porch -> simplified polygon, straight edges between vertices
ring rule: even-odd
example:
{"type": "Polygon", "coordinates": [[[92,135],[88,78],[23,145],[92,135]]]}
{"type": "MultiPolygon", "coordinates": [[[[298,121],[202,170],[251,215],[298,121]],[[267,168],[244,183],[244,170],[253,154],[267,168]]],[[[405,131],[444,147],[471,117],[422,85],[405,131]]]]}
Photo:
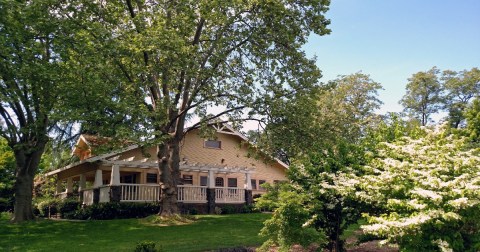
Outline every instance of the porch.
{"type": "MultiPolygon", "coordinates": [[[[151,173],[158,170],[158,163],[133,161],[109,161],[100,162],[95,168],[65,177],[61,172],[57,176],[57,196],[62,197],[70,196],[78,193],[79,199],[85,205],[107,202],[158,202],[161,198],[161,190],[158,180],[158,173],[151,173]]],[[[252,190],[251,177],[252,169],[233,167],[208,166],[193,164],[188,165],[184,163],[180,166],[182,172],[186,174],[199,173],[195,181],[203,185],[185,184],[177,186],[177,199],[179,203],[207,204],[210,213],[214,210],[216,204],[252,204],[252,190]],[[240,182],[244,181],[243,188],[230,186],[231,180],[236,186],[238,175],[244,175],[240,182]],[[226,178],[228,173],[228,183],[224,184],[222,176],[226,178]]],[[[192,175],[187,177],[191,179],[192,175]]]]}
{"type": "MultiPolygon", "coordinates": [[[[117,186],[107,185],[103,185],[97,188],[91,188],[82,190],[80,196],[83,204],[88,205],[94,204],[95,200],[99,203],[115,201],[116,202],[158,202],[161,197],[160,185],[140,184],[120,184],[117,186]],[[119,198],[114,197],[117,191],[120,191],[119,198]],[[98,197],[98,201],[94,198],[98,197]]],[[[207,203],[208,201],[207,195],[208,187],[204,186],[178,185],[177,188],[177,201],[184,203],[207,203]]],[[[232,204],[245,203],[245,189],[237,188],[230,188],[214,187],[216,203],[232,204]]],[[[64,193],[60,195],[66,195],[64,193]]]]}

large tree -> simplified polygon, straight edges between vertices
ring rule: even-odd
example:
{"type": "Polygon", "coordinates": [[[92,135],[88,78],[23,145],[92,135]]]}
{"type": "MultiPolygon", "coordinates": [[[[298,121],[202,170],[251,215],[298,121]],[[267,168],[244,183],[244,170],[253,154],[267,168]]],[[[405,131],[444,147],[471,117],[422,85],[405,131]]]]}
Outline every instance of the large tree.
{"type": "MultiPolygon", "coordinates": [[[[367,74],[357,73],[340,77],[312,93],[299,95],[290,101],[284,101],[272,109],[271,123],[267,125],[267,146],[277,152],[288,153],[282,157],[287,157],[292,161],[289,171],[289,176],[293,186],[287,190],[295,190],[296,194],[301,195],[302,202],[304,212],[299,216],[292,212],[288,215],[277,211],[285,211],[280,207],[290,207],[289,203],[280,197],[274,197],[274,202],[283,201],[275,213],[274,219],[270,223],[290,223],[291,218],[303,220],[305,212],[312,218],[304,225],[314,227],[318,232],[326,234],[328,243],[327,248],[331,251],[344,251],[342,232],[351,224],[356,222],[360,215],[360,206],[350,199],[343,196],[341,192],[333,185],[337,178],[343,178],[345,174],[359,172],[353,168],[358,167],[365,162],[363,158],[365,147],[362,143],[369,131],[367,130],[376,120],[375,110],[379,107],[381,103],[377,96],[382,85],[372,80],[367,74]]],[[[271,230],[274,236],[288,236],[292,234],[280,231],[271,230]]],[[[275,191],[264,196],[260,204],[264,204],[266,199],[272,196],[276,196],[275,191]]],[[[278,237],[269,237],[277,242],[278,237]]],[[[277,226],[266,226],[266,230],[277,226]]]]}
{"type": "Polygon", "coordinates": [[[480,71],[477,67],[470,70],[466,70],[458,72],[449,70],[443,71],[441,78],[446,92],[445,107],[449,114],[448,119],[452,127],[458,128],[465,119],[464,114],[465,110],[472,99],[480,96],[480,71]]]}
{"type": "Polygon", "coordinates": [[[30,2],[2,1],[0,8],[0,105],[1,124],[0,133],[7,141],[14,152],[16,163],[15,201],[13,221],[20,221],[27,220],[33,218],[31,203],[32,199],[33,179],[46,144],[49,140],[48,135],[48,129],[52,126],[51,115],[55,108],[58,86],[63,80],[58,74],[61,70],[57,54],[53,50],[53,44],[56,43],[55,34],[58,30],[56,24],[51,21],[48,8],[43,1],[30,2]]]}
{"type": "Polygon", "coordinates": [[[336,79],[307,92],[299,93],[291,100],[277,100],[270,110],[265,132],[258,141],[262,148],[269,150],[282,158],[287,162],[292,158],[309,153],[313,150],[319,150],[336,144],[341,139],[349,143],[358,143],[360,138],[364,136],[365,130],[377,117],[374,112],[382,104],[378,97],[378,91],[382,89],[382,85],[372,80],[368,75],[361,73],[349,74],[351,75],[340,76],[336,79]]]}
{"type": "MultiPolygon", "coordinates": [[[[69,135],[74,128],[68,118],[74,114],[75,107],[81,104],[92,103],[93,97],[82,97],[82,93],[89,89],[89,85],[82,85],[81,72],[85,69],[70,61],[71,46],[76,43],[72,37],[73,31],[71,26],[59,19],[57,8],[60,4],[54,1],[46,0],[38,1],[0,1],[0,136],[6,139],[9,146],[13,151],[16,163],[14,193],[15,199],[13,221],[18,222],[33,219],[32,204],[33,181],[47,144],[52,137],[61,138],[69,135]]],[[[97,84],[94,88],[98,89],[102,86],[97,84]]]]}
{"type": "Polygon", "coordinates": [[[442,94],[443,90],[442,86],[438,78],[439,71],[435,66],[433,68],[425,72],[420,72],[413,74],[406,86],[407,91],[399,103],[403,106],[405,111],[411,115],[411,116],[420,120],[422,125],[425,126],[429,121],[431,115],[439,111],[443,102],[442,94]]]}
{"type": "MultiPolygon", "coordinates": [[[[97,64],[107,65],[119,74],[111,80],[129,86],[134,92],[138,102],[132,105],[141,110],[146,120],[142,122],[145,132],[154,136],[154,143],[158,144],[159,169],[162,192],[162,215],[167,216],[178,212],[176,201],[176,186],[179,180],[180,142],[184,135],[188,118],[194,115],[199,119],[190,129],[205,126],[216,119],[236,121],[252,118],[254,114],[265,113],[272,102],[278,99],[287,99],[298,90],[308,89],[315,85],[320,74],[313,61],[306,58],[301,48],[311,32],[322,35],[330,32],[325,26],[330,22],[322,15],[328,8],[329,0],[291,1],[135,1],[127,0],[102,2],[80,1],[70,1],[63,14],[66,19],[76,21],[78,26],[85,29],[85,38],[98,49],[97,64]],[[207,109],[214,106],[221,108],[221,112],[211,114],[207,109]]],[[[139,114],[133,107],[132,113],[139,114]]]]}

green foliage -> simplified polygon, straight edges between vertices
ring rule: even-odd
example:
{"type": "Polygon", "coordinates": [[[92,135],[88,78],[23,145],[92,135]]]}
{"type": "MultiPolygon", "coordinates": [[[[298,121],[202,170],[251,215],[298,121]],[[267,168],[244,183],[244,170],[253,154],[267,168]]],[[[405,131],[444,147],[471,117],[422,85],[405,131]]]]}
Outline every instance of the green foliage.
{"type": "Polygon", "coordinates": [[[137,244],[135,248],[134,252],[155,252],[160,251],[155,248],[156,247],[156,243],[152,241],[144,241],[137,243],[137,244]]]}
{"type": "Polygon", "coordinates": [[[259,198],[257,201],[258,207],[264,207],[273,205],[272,198],[277,197],[277,203],[272,218],[266,221],[259,235],[269,238],[259,250],[266,251],[272,246],[277,246],[282,251],[289,251],[292,245],[299,244],[306,247],[314,243],[322,246],[326,242],[326,237],[323,230],[317,230],[313,224],[318,217],[316,216],[311,216],[311,201],[306,195],[295,191],[289,184],[285,184],[275,187],[275,190],[267,192],[264,197],[259,198]],[[268,195],[272,192],[273,195],[268,195]]]}
{"type": "Polygon", "coordinates": [[[76,210],[80,209],[81,204],[80,203],[77,199],[67,198],[68,199],[61,200],[61,201],[57,203],[57,207],[58,211],[60,214],[61,218],[67,218],[67,216],[72,216],[76,210]]]}
{"type": "Polygon", "coordinates": [[[443,87],[438,78],[439,71],[435,66],[433,68],[425,72],[420,72],[413,74],[406,86],[407,91],[399,103],[403,106],[405,111],[409,113],[414,118],[420,120],[422,126],[425,126],[430,120],[431,115],[439,111],[442,107],[444,100],[442,95],[443,87]]]}
{"type": "Polygon", "coordinates": [[[479,143],[480,141],[480,99],[476,98],[473,102],[469,108],[465,111],[465,117],[467,121],[467,126],[466,130],[469,137],[472,141],[479,143]]]}
{"type": "Polygon", "coordinates": [[[40,216],[45,217],[50,217],[51,215],[55,215],[59,212],[59,208],[58,207],[61,200],[57,198],[40,198],[42,199],[37,199],[35,203],[35,206],[39,211],[40,216]]]}
{"type": "Polygon", "coordinates": [[[160,209],[160,205],[153,203],[118,203],[110,202],[108,203],[102,203],[86,206],[66,216],[67,218],[85,220],[89,219],[94,220],[124,219],[125,218],[143,218],[150,215],[158,213],[160,209]]]}
{"type": "Polygon", "coordinates": [[[221,213],[224,214],[232,214],[237,212],[235,208],[235,207],[228,205],[226,205],[221,208],[221,213]]]}
{"type": "Polygon", "coordinates": [[[477,68],[473,68],[468,71],[466,70],[458,72],[448,70],[444,71],[441,78],[444,84],[443,84],[446,91],[445,108],[449,113],[448,117],[451,127],[456,128],[462,125],[465,118],[464,113],[469,104],[471,99],[480,95],[480,70],[477,68]]]}
{"type": "Polygon", "coordinates": [[[14,156],[13,152],[9,146],[4,138],[0,137],[0,212],[7,211],[13,211],[13,203],[14,199],[13,194],[13,188],[15,180],[15,171],[16,165],[14,156]]]}

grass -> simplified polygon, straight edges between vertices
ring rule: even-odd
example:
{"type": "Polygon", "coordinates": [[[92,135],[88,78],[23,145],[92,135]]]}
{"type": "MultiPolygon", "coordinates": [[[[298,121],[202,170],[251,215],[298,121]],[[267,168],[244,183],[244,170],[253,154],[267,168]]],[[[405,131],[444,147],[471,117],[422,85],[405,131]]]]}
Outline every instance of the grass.
{"type": "Polygon", "coordinates": [[[133,219],[97,221],[67,221],[41,220],[19,224],[10,224],[6,214],[0,215],[0,251],[133,251],[137,243],[143,241],[152,241],[156,243],[156,247],[166,251],[202,251],[241,246],[254,246],[259,245],[264,241],[258,234],[265,220],[269,218],[269,214],[255,214],[213,215],[199,215],[197,221],[189,224],[174,226],[164,226],[152,225],[142,219],[133,219]]]}

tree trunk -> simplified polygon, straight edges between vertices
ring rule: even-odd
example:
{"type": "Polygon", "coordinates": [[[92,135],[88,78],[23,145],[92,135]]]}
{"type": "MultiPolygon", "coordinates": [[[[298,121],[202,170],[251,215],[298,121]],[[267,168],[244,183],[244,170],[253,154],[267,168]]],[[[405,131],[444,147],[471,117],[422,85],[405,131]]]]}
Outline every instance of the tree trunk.
{"type": "Polygon", "coordinates": [[[163,216],[171,216],[179,213],[177,202],[177,187],[180,176],[179,164],[180,160],[179,145],[180,147],[180,139],[174,137],[164,144],[160,145],[158,154],[159,160],[160,177],[162,192],[161,208],[160,215],[163,216]]]}
{"type": "Polygon", "coordinates": [[[16,162],[16,180],[14,188],[15,203],[14,204],[14,214],[11,221],[16,223],[34,219],[32,207],[33,187],[35,173],[37,171],[40,160],[45,148],[45,143],[38,142],[33,148],[26,144],[24,144],[35,150],[29,151],[24,149],[14,150],[16,162]]]}

